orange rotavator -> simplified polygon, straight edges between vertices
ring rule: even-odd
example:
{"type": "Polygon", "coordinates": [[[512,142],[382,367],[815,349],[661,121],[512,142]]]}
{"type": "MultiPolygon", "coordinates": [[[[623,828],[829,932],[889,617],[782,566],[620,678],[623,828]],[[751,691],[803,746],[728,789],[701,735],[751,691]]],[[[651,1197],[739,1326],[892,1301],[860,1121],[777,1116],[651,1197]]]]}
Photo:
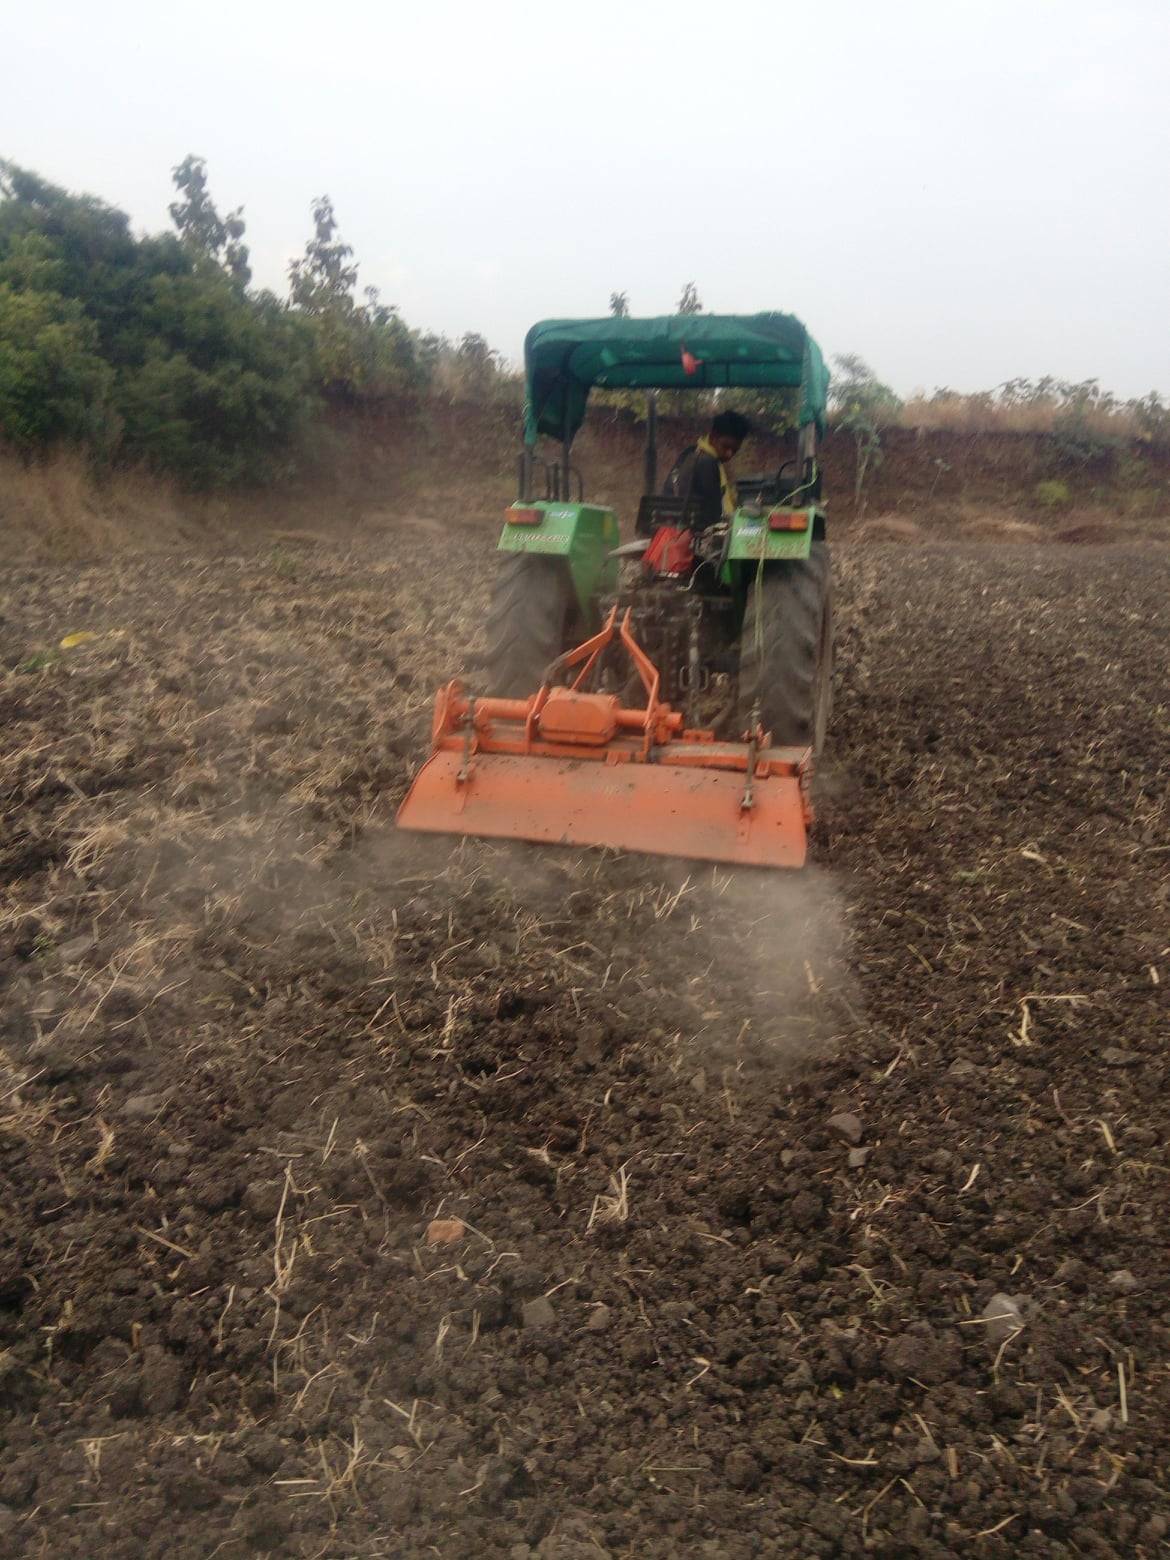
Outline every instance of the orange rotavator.
{"type": "Polygon", "coordinates": [[[610,847],[741,865],[800,867],[805,862],[811,773],[830,711],[832,644],[828,561],[814,439],[823,419],[827,378],[819,352],[797,320],[776,314],[744,317],[692,316],[656,320],[552,321],[533,328],[526,344],[527,422],[519,501],[507,511],[488,627],[486,697],[450,681],[437,694],[430,755],[397,814],[402,828],[558,844],[610,847]],[[681,497],[656,495],[655,406],[650,397],[645,487],[635,541],[620,548],[613,511],[585,503],[567,453],[594,383],[610,388],[789,387],[800,391],[796,473],[740,481],[735,512],[712,521],[686,491],[681,497]],[[564,450],[558,465],[542,465],[533,453],[540,433],[559,434],[564,450]],[[533,496],[537,468],[543,469],[544,496],[533,496]]]}

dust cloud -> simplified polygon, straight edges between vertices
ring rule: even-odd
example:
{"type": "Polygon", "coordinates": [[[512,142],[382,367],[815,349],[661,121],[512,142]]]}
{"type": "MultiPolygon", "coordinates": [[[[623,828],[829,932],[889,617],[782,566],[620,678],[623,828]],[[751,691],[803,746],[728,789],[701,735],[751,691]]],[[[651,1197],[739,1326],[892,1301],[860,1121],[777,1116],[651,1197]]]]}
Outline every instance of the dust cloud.
{"type": "Polygon", "coordinates": [[[667,1066],[765,1072],[788,1068],[798,1059],[830,1050],[860,1024],[860,999],[848,970],[845,908],[840,890],[831,876],[813,867],[797,872],[762,871],[596,851],[586,852],[386,831],[369,832],[356,847],[354,870],[388,902],[396,903],[399,923],[426,915],[445,919],[449,943],[487,949],[501,979],[533,979],[573,1002],[586,1023],[599,1011],[616,1022],[610,1032],[637,1042],[651,1038],[667,1066]]]}

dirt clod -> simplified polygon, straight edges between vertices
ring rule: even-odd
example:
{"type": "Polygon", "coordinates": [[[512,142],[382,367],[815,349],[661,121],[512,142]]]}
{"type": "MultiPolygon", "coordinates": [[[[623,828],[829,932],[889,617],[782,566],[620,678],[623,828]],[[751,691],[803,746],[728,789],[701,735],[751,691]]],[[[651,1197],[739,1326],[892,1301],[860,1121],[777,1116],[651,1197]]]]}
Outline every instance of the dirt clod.
{"type": "Polygon", "coordinates": [[[863,1128],[860,1119],[854,1114],[847,1112],[840,1112],[828,1118],[827,1125],[830,1131],[843,1141],[851,1145],[856,1145],[860,1143],[863,1135],[863,1128]]]}
{"type": "Polygon", "coordinates": [[[544,1297],[538,1297],[524,1303],[521,1310],[522,1321],[525,1328],[542,1328],[549,1327],[555,1322],[556,1313],[551,1301],[544,1297]]]}
{"type": "Polygon", "coordinates": [[[824,1219],[825,1207],[823,1199],[812,1192],[806,1190],[796,1193],[789,1206],[789,1216],[793,1225],[799,1230],[806,1231],[818,1225],[824,1219]]]}
{"type": "Polygon", "coordinates": [[[1142,1059],[1138,1053],[1125,1048],[1114,1046],[1106,1046],[1102,1052],[1102,1058],[1106,1065],[1116,1068],[1129,1068],[1139,1065],[1142,1059]]]}
{"type": "Polygon", "coordinates": [[[951,1330],[939,1332],[925,1322],[913,1323],[903,1334],[890,1340],[883,1351],[882,1362],[890,1376],[919,1381],[926,1385],[936,1385],[957,1375],[961,1368],[961,1351],[957,1335],[951,1330]]]}
{"type": "Polygon", "coordinates": [[[974,1062],[967,1058],[960,1057],[953,1062],[947,1070],[947,1076],[960,1080],[972,1079],[979,1076],[982,1071],[974,1062]]]}
{"type": "Polygon", "coordinates": [[[724,1463],[724,1474],[730,1486],[735,1490],[750,1491],[756,1489],[760,1482],[762,1472],[759,1463],[752,1453],[742,1448],[736,1448],[730,1452],[724,1463]]]}
{"type": "Polygon", "coordinates": [[[166,1094],[143,1093],[129,1096],[121,1105],[120,1114],[129,1120],[147,1120],[159,1114],[166,1104],[166,1094]]]}
{"type": "Polygon", "coordinates": [[[71,965],[83,958],[96,947],[96,939],[88,935],[82,935],[71,939],[59,945],[56,950],[57,956],[61,963],[65,965],[71,965]]]}
{"type": "Polygon", "coordinates": [[[173,1412],[181,1400],[183,1384],[183,1370],[179,1360],[158,1345],[151,1345],[145,1350],[142,1366],[141,1398],[146,1411],[152,1414],[163,1415],[173,1412]]]}

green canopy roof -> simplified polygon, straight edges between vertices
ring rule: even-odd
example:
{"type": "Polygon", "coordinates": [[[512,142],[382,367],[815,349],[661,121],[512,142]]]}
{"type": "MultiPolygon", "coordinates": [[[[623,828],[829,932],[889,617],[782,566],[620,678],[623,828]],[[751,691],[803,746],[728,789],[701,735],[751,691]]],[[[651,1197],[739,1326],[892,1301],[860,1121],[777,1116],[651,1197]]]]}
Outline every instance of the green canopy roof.
{"type": "Polygon", "coordinates": [[[591,387],[701,390],[713,388],[800,388],[799,424],[815,423],[823,430],[829,375],[819,348],[798,318],[778,312],[752,315],[680,315],[643,319],[610,317],[588,320],[547,320],[532,326],[525,341],[526,400],[525,441],[532,445],[540,434],[571,441],[583,421],[591,387]],[[684,351],[699,363],[689,375],[683,362],[684,351]]]}

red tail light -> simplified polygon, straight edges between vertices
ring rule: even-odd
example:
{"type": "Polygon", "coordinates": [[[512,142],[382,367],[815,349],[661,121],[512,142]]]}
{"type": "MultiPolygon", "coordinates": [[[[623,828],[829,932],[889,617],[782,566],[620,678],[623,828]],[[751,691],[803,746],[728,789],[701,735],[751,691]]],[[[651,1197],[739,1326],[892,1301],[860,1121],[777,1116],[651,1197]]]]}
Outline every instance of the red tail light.
{"type": "Polygon", "coordinates": [[[505,519],[507,523],[521,525],[539,525],[544,518],[543,511],[538,508],[526,507],[511,507],[505,510],[505,519]]]}
{"type": "Polygon", "coordinates": [[[768,519],[769,527],[772,531],[804,531],[808,529],[809,518],[807,512],[777,509],[770,512],[768,519]]]}

